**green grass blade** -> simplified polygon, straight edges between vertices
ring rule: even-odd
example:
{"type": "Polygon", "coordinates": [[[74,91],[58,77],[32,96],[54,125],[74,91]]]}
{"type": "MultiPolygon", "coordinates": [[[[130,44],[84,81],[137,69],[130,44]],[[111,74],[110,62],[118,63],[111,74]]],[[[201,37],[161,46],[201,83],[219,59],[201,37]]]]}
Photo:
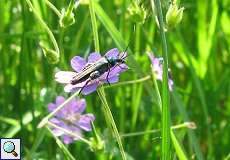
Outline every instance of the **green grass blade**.
{"type": "MultiPolygon", "coordinates": [[[[164,28],[165,30],[161,5],[161,1],[159,0],[155,0],[155,2],[152,0],[151,1],[151,2],[153,13],[154,15],[154,8],[155,6],[157,15],[159,21],[160,33],[162,43],[163,59],[164,59],[163,66],[163,83],[162,102],[162,144],[161,153],[162,151],[161,159],[166,160],[170,159],[170,117],[169,98],[168,79],[168,55],[167,42],[165,33],[164,28]]],[[[153,19],[154,21],[154,16],[153,19]]]]}
{"type": "Polygon", "coordinates": [[[185,154],[178,141],[177,140],[177,139],[172,130],[172,128],[170,131],[171,139],[175,149],[177,155],[180,160],[187,160],[187,158],[185,154]]]}

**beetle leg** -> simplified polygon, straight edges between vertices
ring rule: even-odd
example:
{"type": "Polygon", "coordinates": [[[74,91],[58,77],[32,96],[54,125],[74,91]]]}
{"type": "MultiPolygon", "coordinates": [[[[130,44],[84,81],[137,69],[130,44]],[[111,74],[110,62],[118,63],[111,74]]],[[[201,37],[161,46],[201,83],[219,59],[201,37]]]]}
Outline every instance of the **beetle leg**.
{"type": "Polygon", "coordinates": [[[117,66],[121,69],[128,69],[123,67],[122,67],[118,64],[117,66]]]}
{"type": "Polygon", "coordinates": [[[81,93],[83,89],[87,86],[90,81],[95,79],[99,77],[100,77],[100,75],[99,71],[95,71],[91,73],[89,79],[87,80],[86,81],[85,85],[80,89],[79,94],[81,93]]]}
{"type": "Polygon", "coordinates": [[[109,81],[109,76],[111,69],[110,71],[111,66],[108,62],[108,67],[107,65],[108,69],[108,73],[106,77],[106,80],[109,85],[111,85],[109,81]]]}
{"type": "Polygon", "coordinates": [[[109,77],[110,69],[110,67],[107,75],[106,78],[107,83],[110,85],[109,78],[108,80],[109,77]]]}
{"type": "Polygon", "coordinates": [[[90,81],[92,79],[88,79],[85,84],[80,90],[78,94],[79,96],[83,90],[87,85],[90,81]]]}

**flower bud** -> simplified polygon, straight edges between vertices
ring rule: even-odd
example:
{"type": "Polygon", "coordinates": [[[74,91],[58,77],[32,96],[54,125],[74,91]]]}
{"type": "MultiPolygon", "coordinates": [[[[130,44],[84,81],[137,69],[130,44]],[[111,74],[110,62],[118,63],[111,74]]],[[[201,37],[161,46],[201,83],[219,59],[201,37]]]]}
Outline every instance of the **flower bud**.
{"type": "Polygon", "coordinates": [[[180,8],[178,8],[178,5],[174,2],[171,4],[170,4],[169,8],[166,14],[166,20],[167,28],[172,28],[174,27],[181,22],[183,15],[184,7],[180,8]]]}
{"type": "Polygon", "coordinates": [[[50,64],[55,64],[59,62],[59,58],[60,58],[58,53],[57,52],[53,50],[48,48],[49,47],[44,46],[44,43],[43,45],[41,41],[40,43],[39,43],[42,48],[44,54],[50,64]]]}
{"type": "Polygon", "coordinates": [[[98,134],[93,123],[94,122],[91,122],[92,128],[93,133],[94,137],[91,137],[90,140],[91,144],[90,142],[90,149],[93,151],[100,151],[104,149],[105,144],[104,142],[98,134]]]}
{"type": "Polygon", "coordinates": [[[193,122],[185,122],[185,125],[190,129],[197,129],[197,127],[195,123],[193,122]]]}
{"type": "Polygon", "coordinates": [[[66,11],[66,9],[62,9],[61,13],[61,17],[60,18],[59,23],[62,28],[65,28],[70,26],[75,23],[75,19],[73,11],[75,3],[74,4],[74,0],[71,0],[71,1],[67,9],[66,11]]]}
{"type": "Polygon", "coordinates": [[[140,6],[141,5],[137,3],[139,2],[133,1],[128,8],[128,12],[131,19],[132,20],[137,23],[142,23],[142,24],[144,23],[147,16],[147,12],[143,6],[144,5],[140,6]]]}

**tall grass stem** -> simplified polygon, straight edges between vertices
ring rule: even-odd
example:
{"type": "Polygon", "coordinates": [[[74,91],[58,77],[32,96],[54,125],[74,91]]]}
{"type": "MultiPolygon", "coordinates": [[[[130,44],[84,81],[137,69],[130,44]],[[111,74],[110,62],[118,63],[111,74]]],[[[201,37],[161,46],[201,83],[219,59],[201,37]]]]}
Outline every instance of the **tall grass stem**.
{"type": "MultiPolygon", "coordinates": [[[[125,153],[120,136],[111,112],[108,104],[106,98],[104,90],[104,88],[102,87],[97,90],[98,94],[103,104],[105,116],[106,118],[107,116],[106,120],[108,120],[107,124],[112,124],[108,126],[112,129],[113,132],[119,147],[120,152],[123,160],[126,160],[126,156],[125,153]]],[[[94,0],[90,0],[89,6],[91,19],[93,33],[94,37],[94,41],[95,51],[99,53],[100,53],[99,40],[98,36],[98,32],[96,18],[94,8],[94,0]]]]}
{"type": "Polygon", "coordinates": [[[151,0],[151,3],[153,11],[154,11],[155,8],[153,7],[156,7],[156,11],[159,23],[161,40],[162,42],[162,52],[164,61],[163,64],[163,83],[162,102],[162,145],[161,152],[162,150],[161,158],[162,160],[166,160],[170,159],[170,119],[169,98],[168,79],[168,55],[167,42],[165,33],[164,28],[165,30],[161,5],[161,1],[159,0],[151,0]]]}

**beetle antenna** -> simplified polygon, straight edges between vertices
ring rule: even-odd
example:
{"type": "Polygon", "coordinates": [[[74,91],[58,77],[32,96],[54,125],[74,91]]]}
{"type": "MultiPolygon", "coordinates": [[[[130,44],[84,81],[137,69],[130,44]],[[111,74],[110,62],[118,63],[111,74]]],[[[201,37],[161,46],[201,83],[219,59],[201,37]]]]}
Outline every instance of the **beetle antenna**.
{"type": "MultiPolygon", "coordinates": [[[[127,51],[131,43],[131,38],[130,38],[127,46],[124,51],[124,53],[127,51]]],[[[133,28],[133,32],[130,34],[134,34],[136,30],[136,26],[134,24],[133,28]]]]}

